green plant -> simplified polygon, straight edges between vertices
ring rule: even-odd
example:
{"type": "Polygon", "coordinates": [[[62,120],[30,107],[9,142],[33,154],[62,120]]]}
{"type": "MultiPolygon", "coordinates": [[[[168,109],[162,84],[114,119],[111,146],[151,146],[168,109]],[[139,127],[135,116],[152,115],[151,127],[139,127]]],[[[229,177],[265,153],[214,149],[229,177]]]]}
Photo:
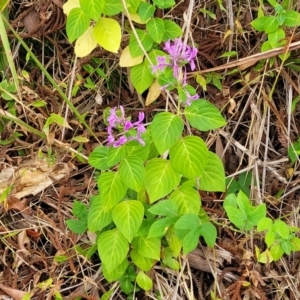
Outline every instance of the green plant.
{"type": "Polygon", "coordinates": [[[298,140],[293,143],[288,148],[288,154],[290,159],[292,163],[295,163],[297,160],[300,153],[300,138],[298,138],[298,140]]]}
{"type": "MultiPolygon", "coordinates": [[[[296,27],[300,25],[300,13],[293,10],[289,10],[289,1],[285,1],[282,6],[276,0],[268,0],[268,1],[275,11],[275,16],[265,16],[262,9],[263,5],[261,1],[258,13],[258,18],[251,22],[252,27],[260,32],[265,32],[269,38],[263,44],[261,48],[262,51],[266,51],[277,47],[284,46],[288,41],[286,40],[285,27],[296,27]]],[[[281,55],[280,57],[286,59],[286,56],[281,55]]]]}
{"type": "Polygon", "coordinates": [[[237,228],[243,231],[253,231],[253,233],[267,231],[264,237],[265,242],[267,246],[267,249],[261,253],[258,247],[256,247],[256,256],[259,262],[266,263],[279,260],[284,254],[290,255],[292,251],[300,251],[300,239],[294,235],[300,229],[288,225],[283,221],[279,219],[274,220],[274,221],[266,216],[266,205],[262,204],[255,206],[252,205],[248,197],[241,191],[237,195],[231,194],[226,197],[223,205],[229,219],[237,228]]]}
{"type": "Polygon", "coordinates": [[[292,252],[300,250],[300,239],[294,235],[299,231],[299,228],[293,227],[288,225],[283,221],[279,219],[273,220],[267,217],[264,217],[258,222],[257,229],[258,232],[267,231],[264,238],[267,248],[264,252],[261,253],[257,250],[258,261],[263,263],[275,261],[279,260],[284,254],[290,255],[292,252]]]}
{"type": "Polygon", "coordinates": [[[235,226],[241,230],[253,230],[254,228],[262,218],[266,216],[266,204],[261,204],[257,206],[253,206],[250,201],[248,197],[241,191],[239,191],[238,195],[233,194],[229,194],[225,199],[223,206],[227,214],[229,219],[235,226]]]}
{"type": "MultiPolygon", "coordinates": [[[[101,172],[97,180],[99,194],[92,198],[87,219],[87,229],[96,233],[98,250],[102,264],[103,274],[108,281],[119,281],[122,290],[129,295],[134,289],[134,281],[143,290],[150,290],[153,285],[152,280],[148,273],[158,262],[175,270],[180,270],[179,256],[182,250],[184,255],[195,249],[201,235],[208,246],[213,247],[216,240],[216,229],[202,208],[199,190],[210,191],[225,191],[225,176],[222,163],[218,156],[207,149],[205,142],[200,137],[185,135],[183,123],[188,122],[189,126],[205,132],[227,124],[219,111],[211,104],[198,96],[193,88],[186,83],[186,65],[189,64],[194,68],[193,60],[197,50],[185,45],[179,39],[173,44],[167,41],[165,49],[168,53],[157,57],[159,63],[151,69],[164,89],[176,89],[179,95],[176,113],[162,112],[155,115],[147,129],[143,123],[144,113],[140,112],[136,121],[126,115],[124,107],[104,110],[104,118],[108,132],[108,145],[95,148],[89,157],[89,164],[101,172]]],[[[81,232],[85,229],[85,213],[82,221],[81,215],[77,213],[77,202],[75,211],[79,220],[69,221],[69,227],[81,232]]]]}
{"type": "Polygon", "coordinates": [[[66,30],[70,43],[76,40],[75,47],[75,53],[80,57],[86,56],[98,45],[111,52],[117,53],[121,42],[121,28],[119,24],[115,19],[106,17],[116,15],[124,11],[129,20],[139,24],[139,28],[132,27],[126,29],[130,35],[129,45],[123,49],[120,59],[120,65],[123,67],[131,67],[130,74],[130,78],[134,87],[140,94],[150,87],[154,80],[154,76],[148,66],[156,63],[156,56],[161,54],[154,49],[162,42],[179,37],[182,33],[181,28],[174,22],[170,20],[153,17],[157,8],[164,9],[172,7],[176,2],[172,0],[156,0],[151,3],[140,0],[105,0],[101,1],[95,0],[87,0],[75,1],[69,0],[64,5],[64,11],[67,16],[66,30]]]}

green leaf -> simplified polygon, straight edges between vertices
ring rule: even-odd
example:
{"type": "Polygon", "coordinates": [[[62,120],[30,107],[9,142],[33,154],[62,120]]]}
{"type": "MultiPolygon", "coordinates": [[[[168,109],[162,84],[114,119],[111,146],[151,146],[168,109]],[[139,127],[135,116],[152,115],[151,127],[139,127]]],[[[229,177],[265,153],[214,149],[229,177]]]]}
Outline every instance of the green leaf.
{"type": "Polygon", "coordinates": [[[85,204],[76,200],[75,200],[73,204],[72,211],[73,214],[76,218],[81,219],[86,219],[87,217],[88,211],[87,213],[87,208],[85,204]]]}
{"type": "Polygon", "coordinates": [[[180,215],[192,213],[190,214],[198,214],[200,209],[201,203],[200,195],[199,194],[194,188],[190,187],[186,187],[182,186],[184,187],[180,187],[176,190],[170,195],[170,200],[174,201],[177,204],[178,208],[178,214],[180,215]]]}
{"type": "Polygon", "coordinates": [[[174,169],[185,177],[188,178],[200,177],[202,174],[206,165],[208,156],[208,151],[205,142],[200,138],[196,136],[186,136],[175,143],[175,145],[171,148],[169,153],[170,157],[171,164],[174,169]]]}
{"type": "Polygon", "coordinates": [[[98,251],[100,255],[101,260],[106,269],[107,270],[112,271],[120,265],[124,260],[127,256],[129,248],[128,243],[124,236],[116,229],[105,231],[105,232],[99,235],[97,242],[98,247],[98,251]]]}
{"type": "Polygon", "coordinates": [[[112,166],[110,166],[108,165],[107,161],[107,157],[109,149],[108,147],[103,146],[99,146],[94,149],[89,156],[88,161],[89,164],[93,167],[99,170],[106,170],[112,166]]]}
{"type": "Polygon", "coordinates": [[[176,38],[177,38],[182,35],[182,30],[180,26],[178,25],[173,21],[167,20],[165,19],[163,20],[164,24],[164,33],[162,41],[172,40],[176,38]]]}
{"type": "Polygon", "coordinates": [[[226,187],[225,177],[225,173],[222,161],[221,160],[215,153],[209,151],[208,154],[207,164],[206,164],[202,175],[200,179],[200,189],[206,191],[213,191],[224,192],[226,187]]]}
{"type": "Polygon", "coordinates": [[[160,18],[153,18],[147,22],[146,27],[147,30],[150,37],[157,43],[161,43],[165,32],[164,23],[162,19],[160,18]]]}
{"type": "Polygon", "coordinates": [[[290,227],[283,221],[278,219],[274,221],[273,230],[280,236],[285,239],[288,239],[290,234],[290,227]]]}
{"type": "Polygon", "coordinates": [[[156,9],[155,6],[149,3],[145,2],[141,2],[139,7],[138,10],[138,14],[143,22],[145,22],[152,17],[153,17],[154,13],[156,9]]]}
{"type": "Polygon", "coordinates": [[[126,0],[127,6],[128,4],[128,9],[130,13],[135,13],[139,7],[139,6],[141,3],[141,1],[139,0],[126,0]]]}
{"type": "Polygon", "coordinates": [[[272,246],[271,245],[270,251],[272,256],[275,262],[276,261],[278,260],[283,256],[284,252],[280,244],[276,244],[272,246]]]}
{"type": "Polygon", "coordinates": [[[183,254],[185,254],[185,255],[196,249],[197,246],[199,242],[199,228],[195,228],[188,233],[183,240],[183,254]]]}
{"type": "Polygon", "coordinates": [[[200,220],[198,216],[199,215],[191,214],[186,214],[179,218],[179,220],[174,224],[175,229],[194,230],[192,229],[198,228],[201,224],[200,220]]]}
{"type": "Polygon", "coordinates": [[[266,216],[266,205],[267,204],[263,203],[253,208],[252,207],[248,215],[248,217],[249,223],[253,225],[253,226],[257,226],[257,225],[259,221],[260,220],[266,216]]]}
{"type": "Polygon", "coordinates": [[[126,259],[124,259],[124,261],[112,270],[105,265],[103,264],[101,265],[104,277],[109,282],[115,281],[122,277],[128,267],[128,260],[126,259]]]}
{"type": "Polygon", "coordinates": [[[180,270],[180,266],[177,260],[173,258],[174,255],[172,249],[168,247],[167,247],[163,249],[163,264],[164,264],[170,268],[176,271],[178,271],[180,270]]]}
{"type": "Polygon", "coordinates": [[[290,255],[292,250],[292,243],[291,245],[290,241],[285,241],[281,243],[281,247],[285,254],[286,253],[288,255],[290,255]]]}
{"type": "Polygon", "coordinates": [[[107,154],[107,163],[109,166],[113,166],[117,164],[124,158],[125,154],[125,148],[123,145],[117,148],[111,147],[110,147],[107,154]]]}
{"type": "Polygon", "coordinates": [[[98,20],[100,16],[102,11],[103,11],[106,0],[80,0],[79,2],[81,8],[89,18],[95,20],[93,21],[97,21],[98,20]]]}
{"type": "MultiPolygon", "coordinates": [[[[144,54],[144,53],[139,44],[133,32],[131,32],[130,36],[129,45],[129,49],[131,57],[134,58],[144,54]]],[[[150,50],[152,48],[153,44],[153,40],[145,30],[137,29],[136,28],[136,32],[140,42],[146,51],[150,50]]]]}
{"type": "Polygon", "coordinates": [[[150,228],[147,238],[152,238],[159,237],[159,238],[163,237],[166,233],[169,227],[169,226],[173,225],[176,220],[176,218],[172,218],[166,217],[167,218],[162,218],[155,221],[150,228]]]}
{"type": "Polygon", "coordinates": [[[289,146],[288,150],[288,154],[290,159],[292,163],[295,163],[297,160],[300,153],[300,140],[299,140],[295,142],[290,146],[289,146]]]}
{"type": "MultiPolygon", "coordinates": [[[[103,10],[103,14],[110,16],[118,14],[124,10],[124,8],[121,0],[105,0],[105,4],[103,10]]],[[[95,0],[97,1],[99,0],[95,0]]]]}
{"type": "Polygon", "coordinates": [[[70,230],[77,234],[83,234],[87,229],[87,220],[76,220],[70,219],[72,220],[67,220],[66,223],[70,230]]]}
{"type": "Polygon", "coordinates": [[[268,35],[268,40],[272,48],[274,48],[282,46],[285,44],[284,37],[285,39],[285,33],[283,29],[279,29],[269,34],[268,35]]]}
{"type": "Polygon", "coordinates": [[[153,0],[153,4],[161,9],[164,9],[169,8],[175,5],[176,4],[174,0],[153,0]]]}
{"type": "Polygon", "coordinates": [[[150,87],[154,80],[154,78],[148,65],[145,61],[139,65],[132,67],[130,71],[130,79],[133,85],[139,94],[141,94],[150,87]]]}
{"type": "Polygon", "coordinates": [[[146,190],[149,196],[150,204],[166,196],[176,188],[180,181],[180,174],[175,171],[172,167],[170,161],[158,158],[149,160],[145,168],[145,184],[146,190]]]}
{"type": "Polygon", "coordinates": [[[134,248],[131,250],[130,256],[133,262],[137,267],[143,271],[147,272],[151,270],[155,263],[155,260],[153,259],[147,258],[139,254],[138,250],[134,248]]]}
{"type": "Polygon", "coordinates": [[[269,16],[268,19],[267,23],[265,25],[265,32],[267,33],[271,33],[277,31],[278,27],[279,29],[279,24],[277,18],[274,16],[269,16]]]}
{"type": "Polygon", "coordinates": [[[179,138],[182,134],[184,126],[182,119],[178,116],[168,112],[163,112],[155,115],[155,116],[150,126],[150,131],[155,145],[161,156],[166,150],[170,149],[179,138]]]}
{"type": "Polygon", "coordinates": [[[284,15],[285,19],[284,21],[284,25],[291,27],[295,27],[300,25],[300,16],[299,12],[295,11],[287,11],[284,15]]]}
{"type": "Polygon", "coordinates": [[[143,162],[146,161],[149,155],[151,140],[150,142],[147,136],[146,137],[146,141],[145,139],[146,144],[145,146],[141,145],[138,141],[134,140],[129,142],[125,144],[126,154],[126,158],[136,156],[138,156],[143,162]]]}
{"type": "Polygon", "coordinates": [[[106,206],[107,211],[112,208],[125,196],[127,189],[127,188],[122,181],[121,177],[120,177],[119,173],[115,172],[105,172],[107,173],[102,173],[98,179],[98,188],[100,192],[100,195],[102,203],[106,206]]]}
{"type": "Polygon", "coordinates": [[[158,238],[149,238],[149,239],[145,236],[139,236],[134,239],[132,244],[137,246],[137,250],[140,255],[151,259],[160,260],[161,242],[162,241],[158,238]]]}
{"type": "Polygon", "coordinates": [[[151,290],[153,286],[153,283],[150,277],[146,275],[143,271],[140,271],[137,276],[136,279],[137,284],[144,290],[147,291],[151,290]]]}
{"type": "Polygon", "coordinates": [[[297,237],[293,237],[290,242],[291,242],[292,247],[292,251],[299,251],[300,249],[300,239],[297,237]]]}
{"type": "Polygon", "coordinates": [[[265,235],[265,242],[267,245],[267,247],[271,247],[274,243],[276,239],[276,234],[273,230],[269,230],[265,235]]]}
{"type": "Polygon", "coordinates": [[[172,218],[177,216],[178,214],[178,207],[175,201],[171,200],[163,200],[156,204],[152,206],[148,209],[148,211],[155,215],[165,216],[168,217],[172,218]]]}
{"type": "Polygon", "coordinates": [[[260,32],[265,32],[265,29],[266,25],[269,21],[269,17],[265,16],[257,18],[251,22],[252,27],[256,30],[260,32]]]}
{"type": "Polygon", "coordinates": [[[106,50],[115,53],[117,53],[120,46],[121,40],[121,28],[119,24],[116,20],[102,17],[98,21],[94,27],[93,32],[94,37],[98,44],[106,50]]]}
{"type": "Polygon", "coordinates": [[[115,224],[118,229],[128,241],[131,242],[133,238],[136,234],[141,226],[144,215],[144,208],[141,202],[134,200],[127,200],[117,204],[114,208],[112,212],[112,217],[115,224]]]}
{"type": "Polygon", "coordinates": [[[207,222],[200,225],[200,231],[199,231],[202,236],[203,236],[205,241],[209,247],[214,247],[214,246],[216,242],[217,236],[217,232],[216,228],[212,223],[208,222],[207,222]]]}
{"type": "Polygon", "coordinates": [[[189,122],[191,126],[201,131],[206,131],[218,128],[226,125],[226,122],[217,108],[213,105],[207,101],[199,99],[201,100],[193,101],[191,105],[186,107],[184,111],[184,114],[189,122]]]}
{"type": "Polygon", "coordinates": [[[143,186],[145,171],[145,170],[142,159],[140,157],[134,156],[130,156],[125,158],[124,158],[120,164],[119,169],[119,173],[123,182],[131,189],[137,192],[140,191],[143,186]]]}
{"type": "Polygon", "coordinates": [[[168,230],[166,236],[167,241],[169,246],[172,250],[173,251],[173,255],[174,257],[178,257],[181,251],[182,245],[182,241],[177,237],[175,229],[172,225],[168,230]]]}
{"type": "Polygon", "coordinates": [[[90,20],[89,18],[81,8],[73,8],[70,12],[67,18],[66,26],[66,30],[70,43],[71,43],[79,37],[86,31],[90,24],[90,20]]]}
{"type": "MultiPolygon", "coordinates": [[[[244,230],[247,223],[247,217],[244,211],[241,211],[240,209],[230,206],[226,206],[224,201],[224,208],[231,223],[232,223],[238,228],[242,230],[244,230]]],[[[226,202],[226,199],[225,200],[226,202]]]]}
{"type": "Polygon", "coordinates": [[[101,231],[101,230],[112,222],[112,211],[107,209],[106,205],[103,204],[99,195],[98,195],[92,201],[88,215],[88,230],[92,232],[101,231]]]}
{"type": "Polygon", "coordinates": [[[272,230],[273,225],[273,221],[269,218],[267,217],[265,217],[260,219],[257,225],[257,230],[260,232],[266,230],[272,230]]]}

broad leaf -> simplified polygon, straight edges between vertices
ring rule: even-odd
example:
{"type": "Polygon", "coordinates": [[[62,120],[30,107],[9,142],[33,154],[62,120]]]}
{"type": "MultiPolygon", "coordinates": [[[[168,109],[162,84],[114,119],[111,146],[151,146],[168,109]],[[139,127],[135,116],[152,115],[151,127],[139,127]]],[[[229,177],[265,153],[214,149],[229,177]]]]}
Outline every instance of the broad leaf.
{"type": "Polygon", "coordinates": [[[109,149],[108,147],[102,146],[98,146],[100,147],[96,147],[89,156],[88,161],[89,164],[95,168],[99,170],[106,170],[113,165],[108,165],[107,161],[107,157],[109,149]]]}
{"type": "Polygon", "coordinates": [[[144,55],[136,56],[138,57],[132,58],[132,57],[129,50],[129,46],[126,46],[122,51],[119,62],[119,65],[122,67],[130,67],[138,65],[142,63],[144,55]]]}
{"type": "Polygon", "coordinates": [[[145,2],[141,2],[139,7],[138,10],[138,14],[140,17],[142,21],[146,21],[152,17],[153,17],[155,10],[155,6],[149,3],[145,2]]]}
{"type": "Polygon", "coordinates": [[[84,33],[88,28],[90,24],[90,20],[89,18],[81,8],[73,8],[70,12],[67,18],[66,27],[66,29],[69,40],[71,43],[79,37],[84,34],[84,33]]]}
{"type": "Polygon", "coordinates": [[[137,276],[136,279],[137,284],[144,290],[147,291],[151,290],[153,286],[153,283],[150,277],[146,275],[143,271],[140,271],[137,276]]]}
{"type": "Polygon", "coordinates": [[[165,235],[170,225],[171,226],[176,220],[176,218],[172,218],[166,217],[167,218],[162,218],[155,221],[150,228],[147,239],[148,238],[153,238],[158,237],[160,238],[165,235]]]}
{"type": "Polygon", "coordinates": [[[182,245],[182,241],[177,237],[175,229],[172,225],[171,228],[170,226],[166,235],[166,238],[169,246],[172,250],[173,251],[173,255],[174,257],[178,257],[181,251],[182,245]]]}
{"type": "Polygon", "coordinates": [[[107,270],[111,271],[118,267],[124,260],[128,254],[129,246],[127,241],[123,235],[116,229],[106,231],[100,235],[97,241],[99,255],[103,264],[107,270]]]}
{"type": "Polygon", "coordinates": [[[149,161],[145,168],[145,184],[146,190],[149,196],[150,204],[164,197],[174,190],[178,185],[180,181],[180,174],[175,171],[172,167],[170,161],[158,158],[149,161]]]}
{"type": "Polygon", "coordinates": [[[142,159],[140,157],[134,156],[130,156],[125,158],[124,158],[120,164],[119,168],[119,172],[123,182],[131,189],[137,192],[140,191],[143,186],[145,171],[145,170],[142,159]]]}
{"type": "Polygon", "coordinates": [[[139,254],[138,250],[134,248],[131,251],[130,256],[134,264],[141,270],[147,272],[151,270],[155,263],[155,260],[153,259],[147,258],[139,254]]]}
{"type": "Polygon", "coordinates": [[[139,94],[141,94],[150,87],[152,83],[154,80],[154,78],[148,65],[144,61],[142,64],[132,67],[130,71],[130,79],[133,85],[139,94]]]}
{"type": "MultiPolygon", "coordinates": [[[[144,52],[141,48],[133,32],[131,32],[130,37],[129,44],[129,48],[130,54],[132,58],[135,58],[139,56],[144,54],[144,52]]],[[[153,45],[153,41],[146,31],[145,30],[137,29],[136,28],[136,32],[139,39],[139,41],[142,45],[144,47],[145,51],[147,51],[151,49],[153,45]]]]}
{"type": "Polygon", "coordinates": [[[165,216],[170,217],[172,218],[177,216],[178,214],[178,207],[175,201],[171,200],[163,200],[158,203],[152,206],[148,209],[148,211],[155,215],[165,216]]]}
{"type": "Polygon", "coordinates": [[[113,166],[120,162],[124,157],[125,155],[125,148],[122,144],[122,146],[116,148],[112,147],[109,148],[107,155],[107,163],[109,166],[113,166]]]}
{"type": "Polygon", "coordinates": [[[112,212],[112,217],[115,224],[118,229],[130,243],[140,228],[144,215],[144,208],[141,202],[134,200],[127,200],[117,204],[114,208],[112,212]]]}
{"type": "Polygon", "coordinates": [[[146,26],[148,33],[153,40],[157,43],[161,43],[163,38],[165,29],[163,20],[160,18],[153,18],[147,22],[146,26]]]}
{"type": "Polygon", "coordinates": [[[85,12],[87,16],[95,21],[97,21],[98,20],[100,16],[102,11],[103,11],[106,0],[79,0],[81,9],[85,12]]]}
{"type": "Polygon", "coordinates": [[[195,189],[191,187],[186,186],[188,187],[183,186],[174,191],[170,196],[170,200],[172,200],[177,204],[178,208],[178,214],[180,215],[192,213],[190,214],[198,214],[200,209],[201,203],[201,199],[199,194],[195,189]]]}
{"type": "MultiPolygon", "coordinates": [[[[123,3],[122,5],[122,0],[105,0],[105,4],[103,10],[103,14],[110,16],[118,14],[124,10],[123,3]]],[[[96,0],[98,1],[100,0],[96,0]]]]}
{"type": "Polygon", "coordinates": [[[174,226],[176,230],[177,229],[192,230],[199,227],[201,224],[199,217],[195,214],[186,214],[184,215],[178,219],[174,226]]]}
{"type": "Polygon", "coordinates": [[[98,44],[106,50],[111,51],[109,52],[117,53],[120,46],[121,40],[121,28],[119,24],[116,20],[108,18],[100,18],[94,27],[94,32],[93,30],[94,37],[98,44]]]}
{"type": "Polygon", "coordinates": [[[150,126],[151,135],[155,145],[161,156],[165,151],[170,149],[179,138],[182,134],[184,125],[182,119],[178,116],[168,112],[161,112],[163,113],[156,114],[150,126]]]}
{"type": "Polygon", "coordinates": [[[300,25],[300,13],[296,11],[287,11],[284,15],[284,25],[292,27],[295,27],[300,25]]]}
{"type": "Polygon", "coordinates": [[[145,236],[139,236],[134,239],[132,243],[136,248],[139,254],[142,256],[153,259],[158,260],[160,260],[161,242],[162,241],[158,238],[149,238],[149,239],[145,236]]]}
{"type": "Polygon", "coordinates": [[[199,233],[203,236],[205,241],[209,247],[214,247],[217,237],[217,232],[216,228],[212,223],[208,222],[201,224],[199,229],[199,233]]]}
{"type": "Polygon", "coordinates": [[[164,32],[163,41],[172,40],[176,38],[177,38],[182,35],[182,30],[180,26],[178,25],[173,21],[168,20],[164,19],[163,21],[164,23],[164,27],[165,31],[164,32]]]}
{"type": "MultiPolygon", "coordinates": [[[[107,267],[106,265],[102,264],[102,268],[103,274],[106,280],[109,282],[115,281],[122,277],[128,267],[128,261],[127,259],[123,259],[125,260],[115,268],[113,270],[107,267]]],[[[110,297],[109,298],[110,300],[110,297]]]]}
{"type": "Polygon", "coordinates": [[[196,100],[198,101],[193,101],[191,105],[186,107],[184,111],[184,114],[192,127],[202,131],[206,131],[218,128],[223,126],[227,123],[217,108],[213,105],[207,101],[203,100],[196,100]]]}
{"type": "Polygon", "coordinates": [[[127,188],[122,181],[121,177],[120,177],[119,173],[115,172],[105,172],[107,173],[102,173],[98,179],[98,184],[99,192],[101,199],[102,203],[105,205],[107,210],[109,210],[115,206],[125,195],[127,190],[127,188]]]}
{"type": "Polygon", "coordinates": [[[224,192],[226,187],[225,180],[225,173],[222,161],[221,160],[217,155],[212,152],[209,151],[208,154],[207,164],[206,164],[202,175],[200,179],[200,189],[206,191],[215,191],[224,192]]]}
{"type": "Polygon", "coordinates": [[[101,231],[101,230],[112,222],[112,214],[111,210],[107,210],[107,208],[101,201],[101,199],[99,195],[93,200],[88,215],[88,230],[92,232],[101,231]]]}
{"type": "Polygon", "coordinates": [[[200,177],[202,174],[204,169],[207,162],[208,155],[208,151],[205,142],[200,138],[196,136],[186,136],[175,143],[175,144],[170,150],[170,156],[171,164],[174,169],[185,177],[190,179],[191,178],[200,177]]]}
{"type": "Polygon", "coordinates": [[[76,40],[75,45],[75,52],[78,57],[83,57],[88,55],[97,47],[97,43],[94,37],[93,32],[93,26],[89,26],[87,30],[76,40]]]}
{"type": "Polygon", "coordinates": [[[188,233],[183,240],[183,254],[185,254],[185,255],[196,249],[199,242],[199,228],[195,228],[188,233]]]}

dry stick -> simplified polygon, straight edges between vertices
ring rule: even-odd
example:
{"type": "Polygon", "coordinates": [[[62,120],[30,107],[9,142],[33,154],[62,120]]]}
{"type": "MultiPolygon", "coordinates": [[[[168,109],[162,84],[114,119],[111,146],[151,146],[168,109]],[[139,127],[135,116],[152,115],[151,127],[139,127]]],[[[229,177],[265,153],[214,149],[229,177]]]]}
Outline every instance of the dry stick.
{"type": "Polygon", "coordinates": [[[276,48],[265,52],[259,53],[240,59],[222,65],[217,67],[212,68],[189,73],[190,75],[194,75],[207,73],[226,69],[235,67],[244,66],[250,67],[258,61],[264,59],[274,57],[286,52],[287,51],[293,51],[299,49],[300,49],[300,41],[299,41],[292,43],[288,46],[288,50],[286,46],[276,48]]]}
{"type": "Polygon", "coordinates": [[[220,129],[216,131],[231,143],[245,153],[252,159],[256,161],[260,166],[264,167],[264,166],[276,176],[278,180],[284,183],[284,184],[288,184],[287,180],[284,177],[277,173],[277,171],[273,168],[261,161],[258,157],[254,155],[245,147],[234,139],[227,133],[224,131],[220,129]]]}

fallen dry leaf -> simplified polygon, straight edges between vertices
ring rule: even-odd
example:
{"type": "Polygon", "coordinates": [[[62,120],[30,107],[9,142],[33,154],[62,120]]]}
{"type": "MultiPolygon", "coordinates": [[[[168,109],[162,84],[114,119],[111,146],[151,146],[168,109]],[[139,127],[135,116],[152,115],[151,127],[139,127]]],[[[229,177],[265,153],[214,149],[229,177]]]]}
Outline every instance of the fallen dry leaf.
{"type": "Polygon", "coordinates": [[[2,284],[0,284],[0,289],[15,300],[22,300],[22,298],[28,293],[26,292],[25,292],[15,289],[8,287],[2,284]]]}
{"type": "MultiPolygon", "coordinates": [[[[21,167],[10,167],[5,169],[0,172],[0,194],[12,185],[14,187],[10,193],[9,197],[14,197],[20,199],[26,196],[31,195],[36,195],[51,185],[55,182],[68,177],[70,173],[75,167],[71,164],[54,164],[52,165],[48,163],[46,158],[38,158],[30,160],[24,162],[21,167]]],[[[12,203],[12,208],[16,208],[15,200],[12,203]]],[[[11,207],[6,207],[6,209],[10,209],[11,207]]]]}
{"type": "Polygon", "coordinates": [[[151,86],[150,86],[146,100],[145,105],[147,106],[154,102],[159,96],[161,93],[161,88],[157,80],[155,80],[151,86]]]}

